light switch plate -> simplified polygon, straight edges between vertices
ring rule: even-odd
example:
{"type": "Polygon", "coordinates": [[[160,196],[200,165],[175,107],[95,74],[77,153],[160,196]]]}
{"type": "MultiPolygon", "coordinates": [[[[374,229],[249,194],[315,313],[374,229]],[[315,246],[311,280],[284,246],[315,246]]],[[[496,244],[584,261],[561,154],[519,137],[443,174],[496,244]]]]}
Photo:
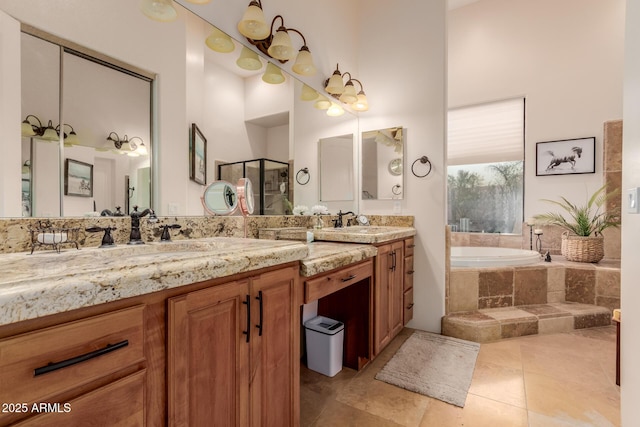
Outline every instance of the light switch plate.
{"type": "Polygon", "coordinates": [[[636,214],[640,213],[640,186],[635,188],[629,189],[627,191],[627,213],[636,214]]]}

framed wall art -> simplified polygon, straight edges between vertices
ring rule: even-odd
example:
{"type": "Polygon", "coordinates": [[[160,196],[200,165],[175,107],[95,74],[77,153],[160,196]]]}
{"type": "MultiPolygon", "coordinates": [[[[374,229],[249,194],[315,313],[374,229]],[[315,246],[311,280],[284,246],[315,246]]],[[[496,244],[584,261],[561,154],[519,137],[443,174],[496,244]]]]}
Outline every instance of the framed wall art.
{"type": "Polygon", "coordinates": [[[192,123],[191,127],[189,148],[190,164],[189,171],[190,169],[190,179],[202,185],[205,185],[207,181],[207,141],[195,123],[192,123]]]}
{"type": "Polygon", "coordinates": [[[93,165],[68,158],[65,161],[64,184],[64,194],[69,196],[92,197],[93,195],[93,165]]]}
{"type": "Polygon", "coordinates": [[[595,173],[595,137],[588,137],[584,138],[539,142],[536,143],[536,176],[595,173]]]}

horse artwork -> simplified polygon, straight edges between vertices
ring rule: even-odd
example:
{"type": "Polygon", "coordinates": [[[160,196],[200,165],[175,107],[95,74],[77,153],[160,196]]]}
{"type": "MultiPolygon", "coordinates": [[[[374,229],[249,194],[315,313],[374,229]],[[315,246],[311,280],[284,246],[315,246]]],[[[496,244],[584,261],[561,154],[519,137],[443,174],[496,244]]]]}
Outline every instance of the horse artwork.
{"type": "Polygon", "coordinates": [[[556,156],[553,151],[547,149],[546,153],[550,154],[552,158],[549,164],[546,169],[546,172],[564,163],[568,163],[571,165],[571,169],[575,169],[576,161],[576,155],[578,159],[581,158],[583,149],[581,147],[577,147],[573,146],[571,150],[571,154],[566,155],[562,156],[556,156]]]}
{"type": "Polygon", "coordinates": [[[536,143],[536,176],[552,175],[590,173],[595,173],[595,137],[575,139],[540,142],[536,143]]]}

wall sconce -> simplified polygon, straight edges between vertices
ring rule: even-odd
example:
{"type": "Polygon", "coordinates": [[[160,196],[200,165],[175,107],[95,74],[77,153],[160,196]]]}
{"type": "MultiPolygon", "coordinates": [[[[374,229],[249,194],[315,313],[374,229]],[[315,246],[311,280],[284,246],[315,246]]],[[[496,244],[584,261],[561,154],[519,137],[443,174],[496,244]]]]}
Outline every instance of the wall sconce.
{"type": "Polygon", "coordinates": [[[304,35],[298,30],[294,28],[288,28],[284,26],[284,20],[281,15],[277,15],[273,18],[270,28],[266,23],[260,0],[252,0],[244,14],[242,19],[238,24],[238,30],[250,43],[258,48],[258,50],[272,58],[276,59],[283,63],[285,63],[295,57],[296,59],[292,69],[296,74],[308,76],[316,74],[316,68],[313,59],[306,42],[304,35]],[[289,33],[291,31],[296,33],[303,39],[303,45],[299,50],[296,56],[289,33]],[[274,33],[273,29],[277,19],[280,19],[281,24],[274,33]]]}
{"type": "Polygon", "coordinates": [[[211,33],[205,41],[205,44],[212,50],[216,52],[223,53],[230,53],[235,49],[235,45],[232,40],[230,36],[213,26],[211,33]]]}
{"type": "Polygon", "coordinates": [[[148,155],[148,151],[143,141],[140,137],[135,136],[130,138],[125,134],[121,139],[116,132],[110,132],[107,138],[106,137],[107,141],[112,142],[115,148],[114,152],[121,154],[126,154],[131,157],[135,157],[148,155]],[[134,142],[136,139],[140,141],[139,145],[134,142]]]}
{"type": "Polygon", "coordinates": [[[263,81],[270,84],[279,84],[284,82],[285,78],[280,69],[276,66],[270,62],[267,65],[265,72],[262,77],[263,81]]]}
{"type": "Polygon", "coordinates": [[[171,22],[176,20],[178,15],[176,9],[174,8],[172,0],[141,0],[140,8],[144,15],[153,20],[161,22],[171,22]]]}
{"type": "Polygon", "coordinates": [[[261,60],[259,58],[257,53],[250,49],[245,46],[242,47],[241,53],[239,57],[236,62],[239,67],[243,69],[253,71],[261,69],[263,65],[261,60]]]}
{"type": "MultiPolygon", "coordinates": [[[[54,128],[51,120],[49,120],[47,126],[45,127],[37,116],[31,115],[27,115],[21,126],[21,133],[23,137],[32,137],[36,136],[43,140],[52,141],[58,141],[60,134],[60,125],[58,125],[54,128]],[[32,123],[28,118],[34,118],[37,122],[37,124],[32,123]]],[[[66,123],[62,126],[68,126],[71,130],[69,134],[63,133],[63,137],[65,140],[65,146],[77,145],[80,143],[76,134],[72,126],[66,123]]]]}
{"type": "Polygon", "coordinates": [[[344,103],[348,105],[356,111],[367,111],[369,107],[367,98],[364,92],[362,83],[358,80],[352,77],[350,73],[345,71],[344,75],[340,73],[338,63],[336,69],[330,78],[325,81],[325,90],[330,94],[344,103]],[[360,91],[357,93],[353,82],[357,82],[360,86],[360,91]],[[343,77],[349,75],[346,84],[343,81],[343,77]]]}

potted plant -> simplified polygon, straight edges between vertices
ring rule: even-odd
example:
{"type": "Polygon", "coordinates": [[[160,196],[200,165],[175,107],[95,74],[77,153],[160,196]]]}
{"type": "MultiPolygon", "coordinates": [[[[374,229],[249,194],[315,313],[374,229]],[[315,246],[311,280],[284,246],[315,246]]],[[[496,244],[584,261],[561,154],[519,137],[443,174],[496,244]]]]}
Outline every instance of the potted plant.
{"type": "Polygon", "coordinates": [[[579,206],[570,202],[564,197],[560,197],[561,201],[543,199],[543,201],[554,204],[563,210],[567,217],[560,213],[549,213],[536,215],[535,219],[545,224],[559,226],[565,230],[562,235],[561,253],[568,261],[587,262],[599,262],[604,256],[604,245],[602,231],[610,227],[618,227],[620,223],[620,212],[618,207],[607,211],[603,209],[607,200],[619,195],[619,191],[606,192],[606,185],[593,192],[585,205],[579,206]]]}

